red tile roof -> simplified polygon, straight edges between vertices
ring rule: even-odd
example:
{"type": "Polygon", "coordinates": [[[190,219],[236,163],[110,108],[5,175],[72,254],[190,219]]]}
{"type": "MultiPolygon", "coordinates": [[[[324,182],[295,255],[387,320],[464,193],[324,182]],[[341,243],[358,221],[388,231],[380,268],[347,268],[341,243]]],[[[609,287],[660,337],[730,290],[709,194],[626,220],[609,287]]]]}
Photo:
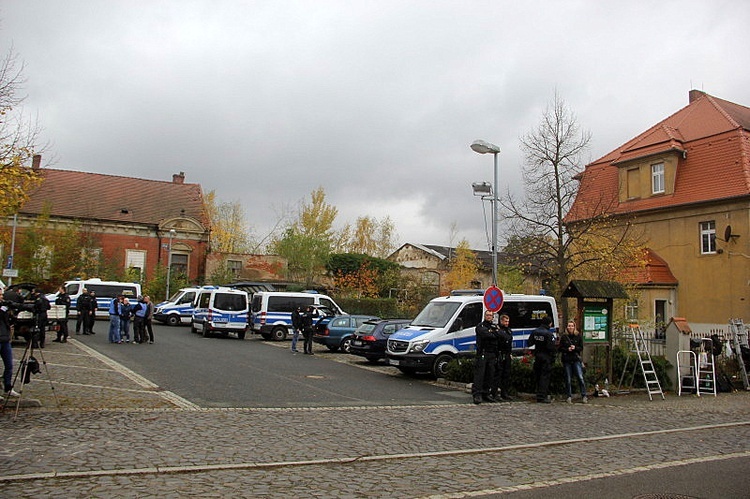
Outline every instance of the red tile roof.
{"type": "Polygon", "coordinates": [[[200,184],[179,183],[74,171],[50,169],[42,170],[44,181],[32,194],[29,200],[19,212],[29,214],[41,214],[46,204],[50,204],[51,216],[70,218],[155,225],[164,219],[183,216],[194,218],[208,228],[208,224],[203,204],[202,192],[200,184]]]}
{"type": "Polygon", "coordinates": [[[586,166],[585,170],[579,175],[580,183],[576,199],[567,216],[566,221],[583,220],[602,213],[617,214],[669,207],[750,195],[750,108],[729,102],[698,91],[692,91],[690,104],[608,154],[586,166]],[[678,163],[674,193],[619,202],[618,167],[620,163],[669,151],[685,152],[685,158],[678,163]]]}
{"type": "Polygon", "coordinates": [[[626,282],[641,285],[677,285],[678,281],[671,271],[667,262],[649,248],[645,248],[643,258],[646,265],[628,267],[623,273],[623,277],[626,282]]]}

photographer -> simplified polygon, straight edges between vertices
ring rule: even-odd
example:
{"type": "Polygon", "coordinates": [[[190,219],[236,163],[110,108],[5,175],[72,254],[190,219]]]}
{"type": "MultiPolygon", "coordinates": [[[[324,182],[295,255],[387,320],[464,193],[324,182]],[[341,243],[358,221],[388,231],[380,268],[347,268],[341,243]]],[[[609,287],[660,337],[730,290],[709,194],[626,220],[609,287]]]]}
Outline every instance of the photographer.
{"type": "Polygon", "coordinates": [[[11,337],[10,316],[13,304],[12,302],[4,300],[4,296],[2,288],[0,288],[0,355],[4,364],[3,379],[3,385],[5,397],[17,397],[21,396],[12,388],[13,355],[11,341],[11,337]]]}

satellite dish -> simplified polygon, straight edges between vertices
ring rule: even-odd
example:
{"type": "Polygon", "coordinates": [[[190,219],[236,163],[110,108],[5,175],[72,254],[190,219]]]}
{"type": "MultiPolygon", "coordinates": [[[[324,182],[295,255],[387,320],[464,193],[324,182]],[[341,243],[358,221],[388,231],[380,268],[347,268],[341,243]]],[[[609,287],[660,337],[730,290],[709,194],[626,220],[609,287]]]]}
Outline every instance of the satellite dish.
{"type": "Polygon", "coordinates": [[[731,225],[727,225],[724,232],[724,241],[727,242],[735,238],[737,238],[740,236],[737,234],[733,234],[732,231],[731,225]]]}

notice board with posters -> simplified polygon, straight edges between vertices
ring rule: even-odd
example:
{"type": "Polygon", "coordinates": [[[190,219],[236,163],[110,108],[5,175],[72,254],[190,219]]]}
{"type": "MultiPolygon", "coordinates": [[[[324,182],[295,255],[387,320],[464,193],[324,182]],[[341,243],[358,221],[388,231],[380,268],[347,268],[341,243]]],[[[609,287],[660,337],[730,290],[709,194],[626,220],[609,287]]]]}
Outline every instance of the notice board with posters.
{"type": "Polygon", "coordinates": [[[606,304],[602,303],[584,304],[582,322],[582,331],[584,342],[590,343],[601,342],[609,342],[610,336],[610,328],[611,312],[606,304]]]}

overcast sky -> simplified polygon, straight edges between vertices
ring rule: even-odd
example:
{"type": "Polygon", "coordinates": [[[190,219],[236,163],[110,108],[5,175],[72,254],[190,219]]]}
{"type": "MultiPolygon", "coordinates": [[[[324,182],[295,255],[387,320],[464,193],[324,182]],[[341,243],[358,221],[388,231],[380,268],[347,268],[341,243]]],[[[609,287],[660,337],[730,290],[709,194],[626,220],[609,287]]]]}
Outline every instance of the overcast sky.
{"type": "Polygon", "coordinates": [[[748,1],[523,1],[215,1],[76,1],[3,0],[0,4],[0,49],[14,48],[25,65],[25,113],[40,120],[53,168],[166,180],[184,170],[187,182],[200,183],[205,193],[214,189],[220,201],[240,201],[254,236],[262,239],[282,216],[322,185],[329,203],[338,208],[337,227],[363,216],[392,217],[399,242],[449,245],[465,237],[474,249],[488,249],[482,202],[472,195],[471,182],[492,180],[492,156],[475,154],[468,146],[477,138],[500,145],[500,190],[522,191],[520,138],[536,126],[557,91],[593,139],[587,162],[602,156],[688,104],[690,88],[750,107],[750,54],[746,42],[750,10],[748,1]],[[451,242],[451,225],[458,231],[451,242]]]}

